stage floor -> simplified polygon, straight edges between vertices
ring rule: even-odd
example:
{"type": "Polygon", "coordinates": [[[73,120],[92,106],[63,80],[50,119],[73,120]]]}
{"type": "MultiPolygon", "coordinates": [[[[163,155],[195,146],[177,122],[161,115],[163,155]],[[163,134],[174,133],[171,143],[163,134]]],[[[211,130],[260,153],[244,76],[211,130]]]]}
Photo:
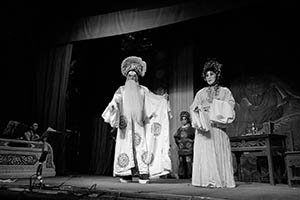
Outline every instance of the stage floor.
{"type": "Polygon", "coordinates": [[[251,183],[237,182],[237,187],[230,189],[211,189],[191,186],[191,180],[183,179],[152,179],[150,183],[145,185],[139,184],[135,178],[133,183],[124,184],[119,182],[119,179],[115,177],[82,175],[78,175],[74,176],[61,176],[45,178],[43,180],[46,187],[43,189],[39,189],[36,184],[33,187],[32,191],[29,190],[30,180],[29,179],[18,179],[12,182],[5,182],[1,181],[0,199],[6,199],[4,197],[11,199],[21,199],[20,194],[27,199],[55,199],[85,199],[89,198],[100,199],[120,199],[124,200],[137,199],[184,199],[194,200],[199,199],[210,199],[253,200],[262,199],[267,200],[271,199],[298,200],[300,197],[300,187],[288,187],[288,185],[280,184],[273,186],[266,183],[251,183]],[[47,198],[42,198],[42,195],[47,195],[47,198]]]}

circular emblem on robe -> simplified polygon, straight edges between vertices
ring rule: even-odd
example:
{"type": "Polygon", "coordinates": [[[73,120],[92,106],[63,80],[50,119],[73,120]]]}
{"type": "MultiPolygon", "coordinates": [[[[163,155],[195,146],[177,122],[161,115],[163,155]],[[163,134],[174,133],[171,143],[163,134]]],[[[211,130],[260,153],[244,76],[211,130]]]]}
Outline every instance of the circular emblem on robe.
{"type": "Polygon", "coordinates": [[[129,163],[129,159],[126,153],[123,153],[119,155],[118,158],[118,165],[122,168],[126,167],[129,163]]]}
{"type": "Polygon", "coordinates": [[[139,133],[134,133],[134,145],[137,146],[141,143],[141,137],[139,133]]]}
{"type": "Polygon", "coordinates": [[[161,132],[161,124],[160,123],[154,122],[151,127],[151,131],[154,135],[155,136],[159,136],[161,132]]]}
{"type": "Polygon", "coordinates": [[[125,116],[124,115],[120,115],[119,128],[121,129],[125,129],[127,126],[127,121],[125,116]]]}
{"type": "Polygon", "coordinates": [[[142,156],[142,161],[146,164],[151,164],[152,163],[154,159],[154,155],[153,154],[148,152],[149,151],[145,151],[142,155],[141,158],[142,156]]]}

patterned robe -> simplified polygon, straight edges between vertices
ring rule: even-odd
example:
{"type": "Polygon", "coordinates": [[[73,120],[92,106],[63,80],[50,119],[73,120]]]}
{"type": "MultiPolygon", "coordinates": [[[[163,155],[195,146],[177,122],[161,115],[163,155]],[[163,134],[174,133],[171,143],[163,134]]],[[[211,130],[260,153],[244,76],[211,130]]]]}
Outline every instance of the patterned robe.
{"type": "MultiPolygon", "coordinates": [[[[192,182],[192,185],[205,187],[211,185],[215,187],[226,187],[230,188],[235,187],[235,184],[233,170],[231,148],[229,138],[226,133],[226,127],[218,127],[212,126],[209,123],[208,131],[200,131],[198,128],[195,135],[194,148],[194,154],[192,182]]],[[[228,103],[231,107],[231,113],[226,111],[222,117],[231,120],[226,120],[228,124],[233,121],[235,116],[234,113],[234,109],[235,101],[229,89],[225,87],[221,87],[216,91],[209,87],[206,87],[197,92],[193,103],[191,106],[191,112],[195,112],[196,107],[200,108],[203,113],[203,116],[207,117],[211,116],[210,109],[213,107],[214,99],[228,103]]],[[[197,121],[196,119],[192,119],[192,121],[197,121]]],[[[194,117],[198,115],[190,115],[194,117]]]]}
{"type": "Polygon", "coordinates": [[[149,117],[154,114],[148,123],[142,126],[136,122],[125,117],[123,113],[124,91],[125,87],[121,86],[115,93],[111,101],[106,108],[102,115],[105,122],[118,129],[116,141],[113,176],[121,176],[132,175],[132,169],[136,169],[139,174],[148,174],[152,177],[168,174],[171,170],[171,161],[169,155],[169,129],[168,106],[167,100],[163,96],[157,95],[151,92],[144,86],[140,86],[140,91],[144,101],[144,108],[143,112],[144,118],[149,117]],[[117,109],[112,109],[113,107],[117,109]]]}

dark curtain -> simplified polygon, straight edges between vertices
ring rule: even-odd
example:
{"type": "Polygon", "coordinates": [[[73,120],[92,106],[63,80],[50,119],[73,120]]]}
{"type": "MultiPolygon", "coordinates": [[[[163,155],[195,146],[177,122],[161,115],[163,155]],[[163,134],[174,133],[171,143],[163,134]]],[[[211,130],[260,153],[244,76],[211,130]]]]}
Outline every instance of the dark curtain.
{"type": "Polygon", "coordinates": [[[179,117],[180,112],[185,111],[189,111],[189,107],[193,100],[194,95],[193,86],[193,69],[195,53],[195,48],[192,42],[188,42],[177,47],[172,49],[172,64],[170,67],[168,74],[170,77],[170,89],[169,87],[170,103],[173,117],[170,121],[170,146],[172,165],[173,175],[177,176],[179,161],[177,152],[178,148],[174,140],[174,135],[179,127],[181,126],[180,122],[179,117]]]}
{"type": "Polygon", "coordinates": [[[71,67],[70,84],[70,92],[76,89],[76,95],[69,96],[67,127],[72,130],[75,129],[80,132],[79,147],[79,161],[77,169],[80,173],[88,174],[107,175],[112,175],[114,152],[114,141],[111,137],[111,128],[109,124],[103,122],[101,115],[107,105],[111,100],[115,91],[120,85],[124,84],[124,78],[120,71],[120,60],[124,57],[119,47],[120,41],[120,37],[110,37],[99,40],[93,40],[74,43],[72,60],[75,64],[71,67]]]}
{"type": "Polygon", "coordinates": [[[96,117],[95,119],[94,117],[93,128],[93,133],[94,131],[92,142],[92,152],[91,159],[90,170],[92,174],[103,175],[112,175],[113,173],[113,169],[114,151],[115,143],[114,136],[116,135],[116,131],[115,131],[111,133],[111,129],[109,124],[105,123],[104,122],[102,118],[96,117]]]}
{"type": "Polygon", "coordinates": [[[37,115],[42,128],[46,130],[47,126],[53,128],[61,132],[53,134],[48,138],[48,142],[52,145],[54,156],[54,161],[56,168],[56,174],[64,174],[66,170],[65,138],[66,138],[65,130],[66,118],[66,95],[69,72],[71,56],[72,52],[72,44],[68,44],[63,46],[58,46],[42,52],[41,59],[38,65],[37,74],[37,115]]]}
{"type": "Polygon", "coordinates": [[[66,104],[65,103],[70,64],[72,52],[72,44],[66,44],[68,45],[58,46],[42,52],[40,62],[38,66],[37,73],[37,114],[41,125],[45,128],[49,126],[57,130],[65,131],[65,120],[66,116],[65,109],[66,104]]]}

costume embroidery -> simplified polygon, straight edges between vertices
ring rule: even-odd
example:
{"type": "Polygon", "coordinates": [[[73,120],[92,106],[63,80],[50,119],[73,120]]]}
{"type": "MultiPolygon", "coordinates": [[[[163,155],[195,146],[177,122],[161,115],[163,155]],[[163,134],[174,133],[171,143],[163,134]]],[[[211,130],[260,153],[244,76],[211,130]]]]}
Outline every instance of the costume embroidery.
{"type": "Polygon", "coordinates": [[[153,154],[148,152],[149,151],[145,151],[142,155],[141,158],[142,156],[142,161],[146,164],[151,164],[152,163],[154,159],[154,155],[153,154]]]}
{"type": "Polygon", "coordinates": [[[122,168],[126,167],[129,163],[129,159],[127,154],[125,153],[123,153],[119,155],[118,158],[118,165],[122,168]]]}
{"type": "Polygon", "coordinates": [[[156,122],[154,123],[153,123],[151,127],[151,131],[154,135],[155,136],[159,136],[161,132],[161,124],[160,124],[156,122]]]}
{"type": "Polygon", "coordinates": [[[141,137],[139,133],[135,133],[134,136],[134,145],[137,146],[141,143],[141,137]]]}
{"type": "Polygon", "coordinates": [[[216,85],[212,87],[208,87],[206,91],[207,93],[207,100],[210,104],[211,102],[212,104],[214,97],[218,96],[220,91],[220,87],[217,85],[216,85]]]}
{"type": "Polygon", "coordinates": [[[125,129],[127,126],[127,121],[125,116],[123,115],[120,116],[119,128],[121,129],[125,129]]]}

